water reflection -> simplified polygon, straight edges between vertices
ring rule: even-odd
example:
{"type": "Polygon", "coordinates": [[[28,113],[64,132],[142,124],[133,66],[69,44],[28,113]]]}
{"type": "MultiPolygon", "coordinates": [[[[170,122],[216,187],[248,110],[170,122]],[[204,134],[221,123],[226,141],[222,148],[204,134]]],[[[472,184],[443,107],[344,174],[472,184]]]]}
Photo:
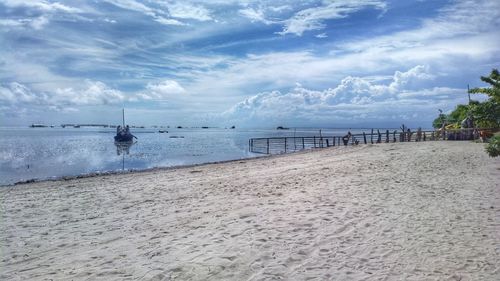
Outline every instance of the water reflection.
{"type": "MultiPolygon", "coordinates": [[[[127,169],[148,169],[156,167],[168,167],[244,158],[258,156],[248,151],[248,138],[263,137],[272,137],[293,136],[293,132],[284,130],[208,129],[179,129],[171,128],[168,133],[159,133],[145,129],[135,129],[134,132],[139,138],[141,142],[116,145],[111,139],[116,129],[88,128],[73,129],[53,128],[10,128],[0,127],[0,181],[0,185],[10,184],[20,181],[34,179],[43,179],[120,170],[125,170],[125,160],[127,169]],[[177,138],[170,138],[170,136],[180,136],[177,138]]],[[[317,130],[309,129],[297,130],[296,134],[302,136],[311,136],[319,134],[317,130]]],[[[323,135],[345,135],[346,129],[323,131],[323,135]]],[[[355,129],[350,132],[355,133],[355,129]]]]}
{"type": "Polygon", "coordinates": [[[116,150],[117,155],[120,156],[121,154],[122,158],[122,170],[125,170],[125,155],[129,155],[130,153],[130,148],[137,142],[115,142],[116,150]]]}

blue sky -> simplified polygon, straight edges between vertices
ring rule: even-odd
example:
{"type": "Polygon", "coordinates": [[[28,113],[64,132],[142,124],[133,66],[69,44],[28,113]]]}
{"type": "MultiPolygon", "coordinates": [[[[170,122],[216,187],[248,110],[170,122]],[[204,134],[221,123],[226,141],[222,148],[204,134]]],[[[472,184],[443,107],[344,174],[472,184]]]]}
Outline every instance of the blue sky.
{"type": "Polygon", "coordinates": [[[440,109],[448,111],[467,100],[466,86],[483,86],[478,77],[500,66],[500,1],[390,1],[376,0],[286,1],[228,0],[198,1],[114,0],[92,1],[40,1],[0,0],[0,125],[26,125],[35,122],[54,124],[77,122],[119,123],[121,108],[126,107],[128,121],[138,125],[155,125],[269,127],[278,126],[335,127],[396,126],[400,124],[429,127],[440,109]]]}

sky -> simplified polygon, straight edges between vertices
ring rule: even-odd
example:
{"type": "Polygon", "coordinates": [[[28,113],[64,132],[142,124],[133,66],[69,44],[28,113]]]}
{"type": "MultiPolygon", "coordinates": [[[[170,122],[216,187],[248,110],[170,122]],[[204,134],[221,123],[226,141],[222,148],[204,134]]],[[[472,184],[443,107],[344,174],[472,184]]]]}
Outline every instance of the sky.
{"type": "MultiPolygon", "coordinates": [[[[458,104],[467,102],[467,84],[472,87],[485,86],[478,77],[500,67],[500,1],[494,0],[414,0],[325,0],[321,1],[195,0],[170,1],[166,0],[106,0],[94,1],[0,0],[0,126],[26,126],[32,123],[58,124],[65,123],[97,123],[120,124],[122,107],[129,123],[137,125],[271,127],[397,127],[401,125],[429,127],[440,109],[448,113],[458,104]]],[[[485,100],[481,95],[473,95],[472,99],[485,100]]]]}

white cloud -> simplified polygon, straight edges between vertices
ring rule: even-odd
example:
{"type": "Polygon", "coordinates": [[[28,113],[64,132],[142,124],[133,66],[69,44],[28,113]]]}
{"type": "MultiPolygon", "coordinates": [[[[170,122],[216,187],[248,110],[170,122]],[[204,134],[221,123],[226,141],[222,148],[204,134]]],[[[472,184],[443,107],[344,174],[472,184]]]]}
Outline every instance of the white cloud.
{"type": "Polygon", "coordinates": [[[165,80],[158,83],[148,83],[146,87],[147,92],[139,94],[139,97],[146,100],[164,100],[171,97],[185,94],[186,90],[177,82],[173,80],[165,80]]]}
{"type": "Polygon", "coordinates": [[[149,16],[156,17],[157,11],[155,11],[155,9],[149,7],[137,1],[133,0],[104,0],[107,2],[116,6],[120,8],[134,11],[143,13],[144,14],[149,16]]]}
{"type": "MultiPolygon", "coordinates": [[[[287,105],[286,98],[307,102],[312,109],[335,107],[336,113],[351,106],[355,109],[372,105],[390,104],[387,95],[404,105],[425,95],[439,101],[449,96],[451,105],[454,101],[452,90],[473,81],[480,83],[477,77],[497,66],[500,30],[493,27],[500,26],[500,1],[453,1],[445,4],[447,8],[424,15],[424,19],[404,31],[359,37],[353,34],[334,38],[327,30],[312,31],[310,35],[327,39],[310,41],[310,37],[301,39],[305,44],[293,44],[300,39],[278,36],[262,35],[262,31],[272,29],[261,25],[250,25],[248,19],[284,27],[296,20],[299,34],[310,31],[307,24],[322,26],[335,17],[353,16],[354,8],[384,10],[381,1],[362,1],[355,5],[353,1],[325,1],[273,2],[274,7],[261,1],[145,1],[109,0],[121,8],[94,2],[64,2],[64,6],[77,5],[75,9],[85,11],[83,15],[65,14],[64,9],[48,1],[7,1],[18,8],[4,11],[8,16],[0,20],[0,27],[17,31],[2,33],[7,46],[0,56],[0,80],[5,84],[1,89],[0,105],[15,100],[28,100],[16,104],[27,108],[35,104],[65,105],[59,108],[103,102],[91,95],[76,101],[71,96],[86,92],[88,85],[80,82],[86,78],[96,79],[124,89],[139,89],[144,82],[167,77],[182,82],[182,86],[175,82],[187,95],[175,94],[173,84],[160,82],[147,84],[152,89],[143,89],[123,95],[123,101],[163,100],[177,98],[180,110],[205,111],[213,112],[223,110],[252,94],[261,92],[274,93],[266,100],[281,100],[287,105]],[[65,24],[79,16],[88,16],[95,19],[93,23],[65,24]],[[250,38],[230,35],[249,29],[257,30],[250,38]],[[141,28],[127,30],[127,37],[118,31],[133,22],[141,28]],[[27,89],[19,87],[15,90],[3,81],[17,81],[27,89]],[[375,81],[366,77],[394,74],[388,79],[375,81]],[[155,21],[168,25],[190,25],[179,28],[161,28],[155,21]],[[338,91],[317,91],[333,84],[338,91]],[[397,69],[408,69],[416,65],[427,66],[398,73],[397,69]],[[108,32],[101,32],[108,27],[106,20],[116,23],[108,32]],[[286,92],[296,82],[304,84],[286,92]],[[47,28],[39,32],[21,29],[47,28]],[[400,93],[390,95],[391,87],[400,93]],[[36,3],[49,4],[37,9],[36,3]],[[353,97],[347,94],[348,90],[358,94],[353,97]],[[21,96],[15,99],[14,90],[21,96]],[[280,5],[292,3],[294,7],[280,5]]],[[[314,118],[314,114],[301,110],[299,115],[314,118]]],[[[121,100],[111,96],[105,99],[113,103],[121,100]]]]}
{"type": "Polygon", "coordinates": [[[8,85],[8,87],[0,86],[0,101],[4,103],[11,104],[21,103],[36,104],[44,104],[47,98],[43,93],[34,93],[26,86],[16,82],[13,82],[8,85]]]}
{"type": "Polygon", "coordinates": [[[84,87],[80,89],[69,88],[59,89],[56,90],[52,100],[57,104],[80,105],[99,105],[116,104],[124,101],[126,96],[120,91],[109,87],[105,84],[99,81],[93,81],[87,80],[84,87]]]}
{"type": "Polygon", "coordinates": [[[58,16],[62,17],[65,15],[70,14],[72,18],[76,18],[78,13],[83,13],[84,11],[78,8],[62,4],[58,2],[53,2],[38,0],[30,0],[26,1],[20,0],[4,0],[1,4],[9,8],[14,8],[23,9],[24,11],[21,15],[17,15],[11,18],[0,19],[0,25],[9,28],[31,28],[36,30],[40,30],[48,24],[51,18],[58,16]]]}
{"type": "Polygon", "coordinates": [[[117,22],[116,20],[107,18],[104,18],[103,21],[114,24],[118,23],[117,22]]]}
{"type": "Polygon", "coordinates": [[[86,80],[83,87],[77,89],[73,88],[59,88],[52,92],[40,92],[34,91],[25,85],[15,82],[10,83],[7,87],[0,85],[0,103],[17,107],[21,106],[25,107],[34,106],[46,106],[49,108],[57,108],[62,110],[67,106],[78,106],[99,105],[116,104],[125,101],[126,97],[121,91],[111,88],[102,82],[86,80]]]}
{"type": "Polygon", "coordinates": [[[434,79],[435,75],[428,74],[429,70],[427,66],[419,65],[405,72],[396,71],[393,78],[393,82],[388,86],[394,91],[405,89],[411,89],[412,83],[414,81],[434,79]]]}
{"type": "Polygon", "coordinates": [[[487,63],[495,67],[500,41],[500,29],[490,28],[494,26],[500,26],[500,6],[499,2],[482,2],[476,7],[475,3],[458,1],[438,15],[435,20],[425,20],[422,25],[405,31],[363,39],[352,40],[337,44],[330,54],[317,53],[312,50],[262,53],[239,58],[227,58],[222,65],[217,68],[213,67],[207,70],[184,74],[185,79],[192,79],[196,83],[189,83],[193,93],[205,90],[214,93],[248,94],[248,89],[255,89],[259,87],[262,91],[289,87],[296,81],[316,87],[322,87],[349,74],[376,75],[383,73],[393,72],[398,69],[406,69],[416,65],[426,65],[432,68],[435,73],[453,75],[464,78],[466,71],[477,73],[477,69],[487,63]],[[475,66],[475,70],[463,69],[464,65],[475,66]]]}
{"type": "Polygon", "coordinates": [[[25,8],[34,9],[46,12],[56,12],[75,13],[79,13],[83,11],[79,9],[62,4],[58,2],[52,2],[41,0],[3,0],[1,3],[7,7],[14,8],[21,7],[25,8]]]}
{"type": "Polygon", "coordinates": [[[299,84],[289,92],[274,91],[259,93],[240,102],[227,111],[223,113],[224,117],[240,122],[250,122],[254,124],[278,124],[284,121],[295,124],[308,124],[322,122],[339,123],[361,123],[374,120],[385,121],[390,121],[395,117],[398,122],[413,116],[422,122],[432,120],[438,108],[446,108],[464,99],[465,95],[457,95],[464,90],[442,87],[436,87],[414,90],[409,86],[432,78],[424,66],[417,66],[405,72],[396,72],[389,83],[377,84],[369,79],[349,76],[343,79],[336,87],[320,91],[304,88],[299,84]]]}
{"type": "MultiPolygon", "coordinates": [[[[238,13],[254,22],[261,22],[267,25],[274,24],[278,24],[283,25],[283,31],[277,33],[282,35],[289,34],[294,34],[300,36],[306,31],[315,30],[320,30],[325,28],[324,20],[344,18],[358,11],[369,7],[384,11],[386,10],[386,5],[384,1],[380,0],[360,0],[356,1],[346,0],[338,0],[336,1],[323,1],[313,7],[303,9],[296,12],[289,18],[288,12],[295,9],[289,5],[271,6],[260,2],[254,3],[258,5],[252,5],[248,3],[243,4],[244,8],[240,9],[238,13]]],[[[295,8],[299,8],[304,5],[310,6],[311,3],[298,3],[295,8]]],[[[324,33],[317,38],[324,38],[324,33]]]]}
{"type": "Polygon", "coordinates": [[[432,53],[445,54],[450,52],[455,53],[477,53],[484,49],[484,45],[489,45],[498,43],[500,39],[500,29],[491,29],[491,26],[500,26],[500,1],[456,1],[445,9],[441,10],[439,15],[435,18],[423,20],[420,27],[364,40],[356,40],[340,46],[343,50],[355,52],[371,52],[376,53],[398,51],[417,50],[416,55],[421,57],[434,55],[432,53]],[[490,39],[483,40],[482,34],[490,36],[490,39]]]}
{"type": "Polygon", "coordinates": [[[186,19],[192,19],[200,21],[206,21],[213,20],[210,10],[204,7],[199,4],[192,4],[184,2],[175,2],[167,5],[168,10],[171,16],[175,18],[186,19]]]}
{"type": "Polygon", "coordinates": [[[370,7],[385,11],[386,7],[385,2],[376,0],[362,0],[356,1],[340,0],[338,1],[326,1],[326,4],[322,6],[304,9],[298,12],[291,18],[285,21],[285,25],[282,32],[278,33],[283,35],[291,33],[300,36],[306,31],[313,30],[319,30],[325,27],[324,21],[326,20],[343,18],[347,17],[351,14],[365,8],[370,7]]]}
{"type": "MultiPolygon", "coordinates": [[[[107,2],[116,6],[120,8],[138,12],[142,13],[153,18],[153,20],[161,24],[168,25],[181,26],[186,24],[176,19],[169,17],[165,17],[169,14],[166,8],[171,6],[166,4],[167,3],[160,2],[165,9],[159,7],[151,7],[144,4],[140,2],[133,0],[106,0],[107,2]]],[[[173,5],[174,14],[178,15],[179,18],[188,18],[197,14],[200,16],[208,16],[203,14],[205,11],[201,8],[194,10],[190,10],[184,6],[181,5],[177,6],[173,5]]],[[[172,12],[170,12],[170,16],[172,16],[172,12]]],[[[195,8],[192,5],[191,8],[195,8]]]]}
{"type": "Polygon", "coordinates": [[[34,19],[29,23],[32,28],[36,30],[40,30],[41,29],[50,22],[48,18],[44,16],[40,16],[40,17],[34,19]]]}
{"type": "Polygon", "coordinates": [[[174,25],[180,26],[185,25],[185,24],[175,19],[160,17],[156,16],[158,17],[155,17],[155,21],[162,24],[167,25],[174,25]]]}
{"type": "Polygon", "coordinates": [[[9,27],[18,27],[26,25],[22,21],[10,19],[0,19],[0,26],[9,27]]]}
{"type": "Polygon", "coordinates": [[[271,24],[276,23],[276,22],[266,19],[265,15],[263,11],[259,9],[249,8],[244,8],[246,9],[241,9],[237,12],[243,16],[249,19],[253,22],[261,22],[267,25],[271,24]]]}
{"type": "Polygon", "coordinates": [[[39,30],[49,23],[49,19],[45,16],[42,16],[34,18],[16,19],[1,19],[0,22],[0,26],[3,26],[9,28],[16,28],[21,27],[25,28],[26,27],[30,27],[36,30],[39,30]]]}

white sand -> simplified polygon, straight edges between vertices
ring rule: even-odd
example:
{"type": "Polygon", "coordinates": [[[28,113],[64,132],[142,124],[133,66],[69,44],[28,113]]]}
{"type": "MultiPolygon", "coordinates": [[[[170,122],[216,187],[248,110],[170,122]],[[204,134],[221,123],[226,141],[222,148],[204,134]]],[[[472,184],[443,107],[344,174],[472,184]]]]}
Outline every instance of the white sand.
{"type": "Polygon", "coordinates": [[[0,188],[1,211],[0,234],[0,280],[113,280],[117,279],[146,280],[469,280],[500,280],[500,159],[489,158],[484,152],[484,145],[465,142],[426,142],[422,143],[384,144],[351,148],[335,148],[298,154],[187,168],[95,177],[65,181],[45,182],[0,188]]]}

